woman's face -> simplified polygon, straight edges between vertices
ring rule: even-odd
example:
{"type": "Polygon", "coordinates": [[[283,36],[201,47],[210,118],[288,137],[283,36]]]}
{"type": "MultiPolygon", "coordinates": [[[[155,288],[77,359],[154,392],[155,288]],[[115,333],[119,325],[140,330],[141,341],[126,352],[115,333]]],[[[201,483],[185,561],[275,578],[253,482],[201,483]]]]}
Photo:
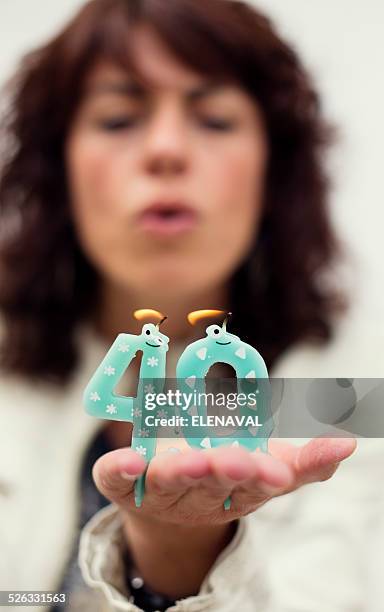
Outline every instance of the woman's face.
{"type": "Polygon", "coordinates": [[[248,253],[260,220],[267,153],[266,137],[260,112],[252,99],[241,89],[231,84],[216,83],[180,64],[150,29],[143,26],[136,30],[134,40],[135,59],[146,85],[141,85],[125,72],[108,62],[99,62],[88,76],[85,93],[72,124],[66,144],[66,158],[73,216],[81,247],[105,282],[142,295],[190,295],[223,285],[248,253]]]}

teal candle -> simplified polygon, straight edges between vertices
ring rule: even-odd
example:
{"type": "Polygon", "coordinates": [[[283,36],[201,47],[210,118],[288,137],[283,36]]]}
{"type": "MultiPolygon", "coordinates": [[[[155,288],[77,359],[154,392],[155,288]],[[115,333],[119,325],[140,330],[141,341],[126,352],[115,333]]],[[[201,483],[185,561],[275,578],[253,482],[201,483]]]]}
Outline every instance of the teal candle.
{"type": "MultiPolygon", "coordinates": [[[[139,335],[123,333],[119,334],[84,390],[83,400],[88,414],[104,419],[131,422],[133,426],[131,447],[149,462],[156,452],[157,437],[149,436],[149,431],[144,425],[144,397],[148,390],[159,394],[163,389],[166,370],[166,354],[168,350],[169,338],[159,331],[159,324],[145,323],[139,335]],[[118,395],[113,391],[129,365],[139,350],[143,352],[141,364],[137,398],[118,395]]],[[[137,506],[141,505],[145,488],[145,474],[135,482],[135,502],[137,506]]]]}
{"type": "MultiPolygon", "coordinates": [[[[268,439],[273,428],[273,423],[269,401],[269,383],[267,367],[259,352],[252,346],[244,342],[237,336],[226,331],[227,317],[222,326],[216,325],[210,325],[206,330],[206,337],[196,341],[187,346],[178,361],[176,373],[179,387],[183,393],[190,393],[194,390],[197,394],[205,392],[205,378],[210,368],[217,363],[226,363],[233,367],[236,373],[238,389],[237,393],[246,394],[248,398],[252,392],[257,394],[257,406],[250,402],[241,408],[241,412],[245,417],[257,414],[260,426],[239,429],[235,436],[227,437],[219,437],[212,435],[212,428],[205,427],[197,428],[193,424],[193,416],[197,415],[205,419],[207,415],[206,405],[198,404],[189,409],[184,415],[186,423],[183,427],[183,433],[189,445],[198,448],[212,448],[224,445],[243,446],[250,450],[260,449],[266,453],[268,446],[268,439]]],[[[230,498],[225,503],[226,508],[230,508],[230,498]]]]}

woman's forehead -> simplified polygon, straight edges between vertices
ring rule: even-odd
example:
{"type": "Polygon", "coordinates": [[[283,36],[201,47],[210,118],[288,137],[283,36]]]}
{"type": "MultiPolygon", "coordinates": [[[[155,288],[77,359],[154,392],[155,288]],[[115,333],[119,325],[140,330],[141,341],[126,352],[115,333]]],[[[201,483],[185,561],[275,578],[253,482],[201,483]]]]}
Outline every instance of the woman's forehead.
{"type": "Polygon", "coordinates": [[[148,71],[144,71],[138,68],[126,68],[113,61],[106,58],[98,61],[91,69],[86,77],[85,82],[87,89],[100,90],[120,87],[132,93],[140,88],[154,90],[166,87],[183,90],[187,93],[202,90],[206,91],[229,84],[229,81],[222,78],[200,74],[182,66],[171,76],[169,71],[159,69],[155,74],[148,71]]]}
{"type": "Polygon", "coordinates": [[[219,94],[239,93],[239,87],[235,82],[221,78],[186,71],[183,76],[180,72],[172,81],[166,78],[162,79],[160,73],[154,82],[144,75],[139,74],[133,70],[126,69],[110,60],[104,59],[96,63],[85,79],[85,91],[87,95],[97,96],[105,94],[112,94],[123,95],[135,98],[139,98],[150,93],[155,93],[165,89],[175,91],[192,102],[201,100],[219,94]]]}
{"type": "Polygon", "coordinates": [[[113,58],[109,56],[101,57],[94,64],[87,77],[87,84],[93,84],[108,80],[140,82],[144,86],[152,89],[161,88],[173,88],[190,89],[197,88],[215,81],[221,82],[235,81],[235,78],[223,77],[223,75],[203,73],[188,65],[171,50],[152,26],[142,25],[134,27],[128,42],[116,45],[120,52],[113,58]]]}

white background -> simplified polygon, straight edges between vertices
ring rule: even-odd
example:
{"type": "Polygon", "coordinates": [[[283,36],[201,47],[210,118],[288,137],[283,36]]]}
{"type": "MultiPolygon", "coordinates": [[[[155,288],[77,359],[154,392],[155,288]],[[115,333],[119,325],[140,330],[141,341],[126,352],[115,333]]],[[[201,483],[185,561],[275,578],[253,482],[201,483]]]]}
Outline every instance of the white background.
{"type": "MultiPolygon", "coordinates": [[[[324,107],[328,116],[338,124],[341,140],[330,161],[335,184],[331,205],[338,230],[354,254],[354,273],[347,276],[352,284],[354,307],[349,317],[356,333],[356,326],[369,324],[383,328],[384,300],[384,277],[382,260],[384,256],[384,199],[382,157],[384,98],[383,60],[384,56],[384,2],[377,0],[259,0],[255,3],[274,19],[280,30],[295,46],[305,59],[306,64],[315,76],[316,82],[323,95],[324,107]]],[[[20,55],[55,32],[76,8],[84,4],[83,0],[0,0],[0,83],[10,74],[20,55]]]]}

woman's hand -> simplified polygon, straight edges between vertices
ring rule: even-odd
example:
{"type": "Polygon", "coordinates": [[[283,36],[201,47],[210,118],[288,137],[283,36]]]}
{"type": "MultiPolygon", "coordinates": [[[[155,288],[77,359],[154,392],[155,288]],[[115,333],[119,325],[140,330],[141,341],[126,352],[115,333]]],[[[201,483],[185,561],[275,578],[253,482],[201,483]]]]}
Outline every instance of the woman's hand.
{"type": "Polygon", "coordinates": [[[93,467],[93,477],[101,493],[119,506],[123,514],[125,531],[130,548],[136,563],[144,578],[154,588],[176,598],[194,593],[219,553],[232,538],[235,526],[234,520],[255,511],[269,499],[292,491],[305,484],[330,478],[341,461],[351,455],[357,445],[354,439],[317,438],[300,447],[273,440],[269,442],[269,454],[248,451],[240,447],[223,447],[201,451],[191,449],[178,453],[161,453],[152,459],[147,469],[145,494],[142,506],[137,508],[134,502],[134,480],[147,468],[144,459],[129,447],[112,451],[99,458],[93,467]],[[222,503],[231,494],[231,509],[225,510],[222,503]],[[170,563],[164,561],[165,550],[170,563]]]}

